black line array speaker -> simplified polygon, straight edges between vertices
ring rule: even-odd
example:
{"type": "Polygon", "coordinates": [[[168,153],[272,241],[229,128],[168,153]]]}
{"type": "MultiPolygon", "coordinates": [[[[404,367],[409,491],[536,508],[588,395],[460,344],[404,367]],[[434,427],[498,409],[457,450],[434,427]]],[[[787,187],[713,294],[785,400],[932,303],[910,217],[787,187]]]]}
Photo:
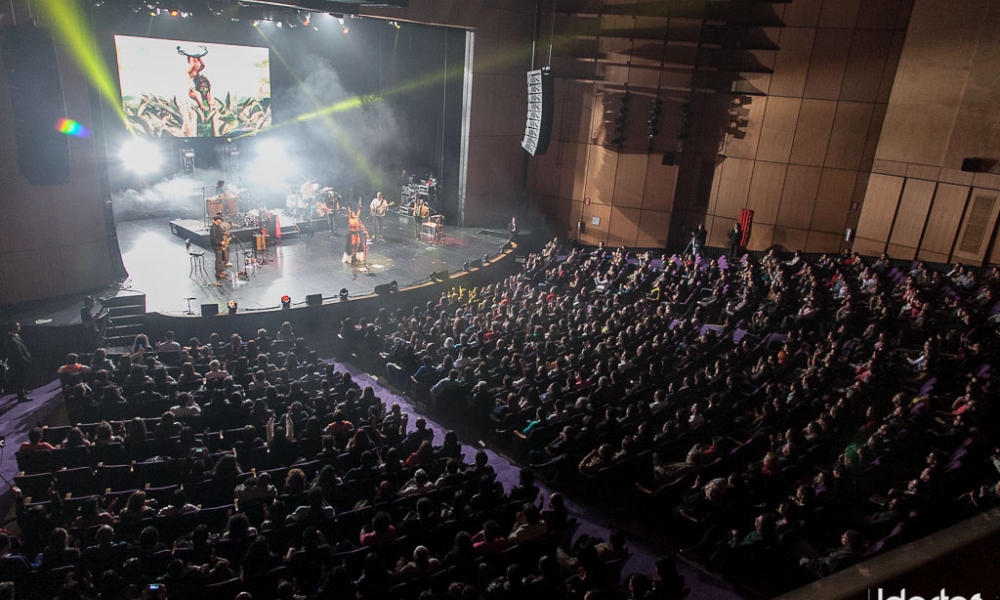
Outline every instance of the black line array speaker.
{"type": "Polygon", "coordinates": [[[70,179],[70,161],[68,137],[56,129],[58,121],[67,117],[53,37],[49,31],[29,25],[5,28],[0,36],[0,41],[8,84],[17,144],[19,169],[31,185],[48,185],[67,184],[70,179]]]}
{"type": "Polygon", "coordinates": [[[545,154],[549,145],[553,116],[553,79],[549,68],[527,71],[527,87],[528,95],[527,118],[522,146],[532,157],[545,154]]]}

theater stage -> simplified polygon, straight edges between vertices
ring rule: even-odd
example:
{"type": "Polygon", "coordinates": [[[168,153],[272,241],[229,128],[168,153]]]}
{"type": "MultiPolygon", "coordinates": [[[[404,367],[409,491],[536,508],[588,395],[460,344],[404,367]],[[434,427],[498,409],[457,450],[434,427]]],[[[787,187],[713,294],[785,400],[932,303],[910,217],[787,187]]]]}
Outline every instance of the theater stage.
{"type": "MultiPolygon", "coordinates": [[[[225,303],[231,299],[237,302],[241,310],[279,307],[281,295],[290,295],[294,306],[303,302],[308,294],[322,294],[324,298],[337,297],[343,287],[353,297],[372,293],[376,285],[397,282],[399,288],[428,281],[432,272],[461,270],[465,262],[497,254],[506,241],[505,232],[468,228],[447,228],[440,244],[425,236],[415,240],[411,219],[391,214],[385,218],[384,240],[370,244],[367,266],[346,264],[342,260],[345,247],[345,235],[331,235],[324,221],[314,221],[315,228],[300,226],[298,234],[283,236],[281,243],[268,248],[266,253],[255,253],[259,265],[255,265],[253,246],[246,242],[232,242],[230,276],[219,285],[215,285],[213,253],[206,249],[203,270],[186,250],[184,239],[174,235],[166,220],[156,219],[127,222],[118,224],[118,237],[124,263],[130,277],[129,289],[146,293],[146,311],[180,315],[187,311],[188,297],[195,312],[204,303],[225,303]],[[242,271],[248,275],[244,279],[237,275],[242,271]]],[[[191,251],[205,250],[192,245],[191,251]]],[[[371,223],[365,225],[372,232],[371,223]]]]}
{"type": "MultiPolygon", "coordinates": [[[[376,285],[397,282],[399,288],[428,281],[431,273],[446,270],[452,273],[462,270],[464,262],[495,256],[506,241],[506,231],[447,227],[442,243],[435,243],[426,236],[419,241],[413,238],[412,219],[391,213],[386,218],[385,241],[370,245],[367,267],[342,263],[345,238],[317,228],[311,233],[304,227],[299,234],[282,237],[282,243],[268,249],[260,266],[246,269],[244,249],[252,253],[252,245],[232,243],[230,278],[215,286],[213,253],[192,244],[191,251],[204,251],[204,271],[193,262],[182,238],[172,234],[169,218],[156,218],[118,223],[117,234],[124,264],[129,275],[121,290],[117,287],[89,291],[96,296],[145,294],[146,311],[182,317],[189,306],[199,316],[201,304],[217,304],[223,312],[228,299],[236,300],[241,311],[278,308],[282,294],[290,295],[294,307],[301,305],[308,294],[322,294],[324,298],[338,297],[341,289],[346,287],[352,298],[372,293],[376,285]],[[248,278],[237,277],[238,270],[248,271],[248,278]]],[[[11,308],[5,311],[4,318],[18,320],[25,326],[61,327],[80,324],[81,295],[11,308]]]]}

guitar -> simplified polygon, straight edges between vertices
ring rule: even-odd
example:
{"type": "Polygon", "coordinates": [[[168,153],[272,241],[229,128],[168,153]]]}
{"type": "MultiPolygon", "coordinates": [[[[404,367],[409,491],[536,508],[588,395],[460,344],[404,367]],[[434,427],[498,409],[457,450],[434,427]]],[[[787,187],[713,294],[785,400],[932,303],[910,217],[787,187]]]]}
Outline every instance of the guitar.
{"type": "Polygon", "coordinates": [[[371,216],[376,217],[382,217],[386,216],[389,207],[396,204],[393,202],[384,202],[371,210],[371,216]]]}

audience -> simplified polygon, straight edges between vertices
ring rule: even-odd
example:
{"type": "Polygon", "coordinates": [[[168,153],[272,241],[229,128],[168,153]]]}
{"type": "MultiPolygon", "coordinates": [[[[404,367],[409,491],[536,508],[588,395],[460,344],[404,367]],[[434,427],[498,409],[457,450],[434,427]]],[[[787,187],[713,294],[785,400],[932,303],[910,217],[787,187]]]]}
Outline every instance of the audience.
{"type": "Polygon", "coordinates": [[[141,334],[129,354],[112,360],[103,349],[88,361],[70,353],[63,369],[67,409],[76,427],[33,429],[18,453],[48,452],[58,461],[69,448],[88,457],[91,480],[80,483],[58,473],[47,491],[18,495],[19,555],[7,534],[0,534],[0,553],[11,566],[0,579],[20,585],[33,572],[61,578],[19,597],[122,597],[125,590],[162,585],[160,597],[373,598],[516,596],[682,598],[687,592],[672,560],[660,560],[655,576],[635,573],[622,585],[600,567],[629,560],[630,552],[620,530],[607,541],[578,537],[562,493],[551,494],[547,509],[534,476],[612,490],[652,509],[639,514],[651,526],[667,517],[670,538],[690,557],[735,582],[768,581],[774,594],[823,576],[1000,503],[991,375],[1000,282],[996,268],[984,274],[959,264],[940,274],[921,262],[901,271],[886,255],[868,266],[858,255],[743,258],[673,257],[565,247],[554,241],[526,260],[520,273],[483,288],[450,290],[426,305],[344,322],[340,330],[356,363],[425,401],[459,431],[472,425],[497,432],[493,440],[523,465],[518,484],[506,491],[481,450],[469,462],[454,430],[437,445],[423,417],[414,422],[317,356],[286,322],[272,341],[264,329],[250,341],[212,334],[181,349],[169,331],[155,350],[141,334]]]}

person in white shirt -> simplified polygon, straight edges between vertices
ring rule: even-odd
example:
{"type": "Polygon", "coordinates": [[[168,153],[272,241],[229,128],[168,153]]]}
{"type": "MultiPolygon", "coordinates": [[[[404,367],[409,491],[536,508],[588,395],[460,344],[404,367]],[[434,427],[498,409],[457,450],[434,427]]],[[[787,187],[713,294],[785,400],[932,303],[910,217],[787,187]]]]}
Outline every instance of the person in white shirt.
{"type": "Polygon", "coordinates": [[[175,335],[173,331],[167,331],[164,335],[165,341],[159,343],[156,348],[158,352],[180,352],[181,348],[180,344],[174,340],[175,335]]]}
{"type": "Polygon", "coordinates": [[[170,411],[174,414],[175,417],[187,417],[200,415],[201,411],[200,406],[196,403],[194,397],[190,394],[185,392],[178,395],[178,405],[171,407],[170,411]]]}
{"type": "Polygon", "coordinates": [[[224,379],[230,375],[222,368],[219,360],[212,360],[209,364],[209,371],[205,377],[206,380],[219,379],[224,379]]]}
{"type": "Polygon", "coordinates": [[[375,240],[383,240],[384,218],[388,209],[389,205],[387,201],[380,190],[370,204],[370,213],[373,220],[373,235],[375,240]]]}

